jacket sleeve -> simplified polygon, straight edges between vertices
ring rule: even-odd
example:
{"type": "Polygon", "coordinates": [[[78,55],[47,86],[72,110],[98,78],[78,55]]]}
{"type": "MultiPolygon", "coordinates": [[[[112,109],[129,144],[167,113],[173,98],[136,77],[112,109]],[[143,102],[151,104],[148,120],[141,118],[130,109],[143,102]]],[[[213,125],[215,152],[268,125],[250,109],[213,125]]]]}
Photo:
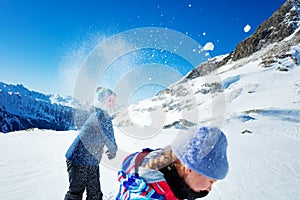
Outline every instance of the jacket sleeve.
{"type": "Polygon", "coordinates": [[[115,139],[114,135],[114,131],[112,123],[112,121],[111,117],[107,114],[102,113],[104,114],[100,117],[99,116],[99,121],[102,133],[103,133],[106,143],[105,143],[107,147],[109,152],[112,154],[116,154],[116,153],[118,149],[115,139]]]}

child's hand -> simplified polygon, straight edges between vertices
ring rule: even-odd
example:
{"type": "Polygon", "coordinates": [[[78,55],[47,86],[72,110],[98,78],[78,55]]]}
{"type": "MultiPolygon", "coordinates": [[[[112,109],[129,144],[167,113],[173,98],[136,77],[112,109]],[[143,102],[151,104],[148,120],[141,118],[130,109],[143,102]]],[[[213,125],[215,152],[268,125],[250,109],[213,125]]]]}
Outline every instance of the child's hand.
{"type": "Polygon", "coordinates": [[[112,153],[108,151],[110,150],[108,150],[105,152],[109,160],[113,159],[114,157],[115,159],[116,153],[112,153]]]}

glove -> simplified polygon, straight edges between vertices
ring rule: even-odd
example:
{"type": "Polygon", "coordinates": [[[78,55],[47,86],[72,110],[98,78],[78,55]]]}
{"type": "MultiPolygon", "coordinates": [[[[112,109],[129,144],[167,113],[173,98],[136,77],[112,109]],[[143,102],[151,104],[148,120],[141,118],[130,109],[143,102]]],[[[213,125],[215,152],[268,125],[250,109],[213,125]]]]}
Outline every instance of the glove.
{"type": "Polygon", "coordinates": [[[109,160],[113,159],[114,157],[115,159],[116,153],[112,153],[108,150],[105,152],[109,160]]]}

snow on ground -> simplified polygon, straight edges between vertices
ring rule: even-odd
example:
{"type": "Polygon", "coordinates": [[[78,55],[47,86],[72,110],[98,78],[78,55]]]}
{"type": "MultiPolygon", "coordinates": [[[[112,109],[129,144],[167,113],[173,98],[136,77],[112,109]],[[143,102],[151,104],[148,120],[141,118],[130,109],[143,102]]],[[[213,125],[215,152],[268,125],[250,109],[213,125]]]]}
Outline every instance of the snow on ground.
{"type": "Polygon", "coordinates": [[[33,131],[22,131],[0,135],[0,184],[1,185],[0,189],[1,199],[15,199],[13,200],[22,199],[63,199],[64,190],[67,184],[66,169],[64,161],[64,153],[68,145],[76,134],[73,132],[61,132],[49,131],[35,130],[33,131]]]}
{"type": "MultiPolygon", "coordinates": [[[[234,118],[226,123],[222,129],[226,133],[229,143],[228,154],[230,166],[230,170],[228,176],[224,180],[217,182],[214,186],[212,192],[204,199],[278,199],[282,200],[295,199],[300,199],[300,161],[298,153],[300,152],[300,126],[295,123],[278,119],[272,119],[272,116],[261,116],[263,120],[254,120],[244,122],[236,118],[234,118]],[[251,133],[242,133],[245,129],[253,131],[251,133]],[[294,133],[299,135],[290,137],[287,133],[294,133]]],[[[48,130],[35,130],[31,131],[22,131],[0,135],[0,189],[1,199],[12,200],[34,200],[39,199],[50,200],[63,199],[65,193],[68,187],[68,174],[67,176],[64,154],[71,143],[77,134],[75,131],[59,132],[48,130]]],[[[179,134],[177,129],[162,130],[157,137],[160,137],[157,141],[145,140],[130,138],[120,130],[116,128],[116,137],[120,150],[128,152],[133,152],[145,147],[161,147],[170,143],[174,134],[179,134]]],[[[113,199],[114,194],[118,191],[117,172],[106,163],[101,164],[101,181],[105,199],[113,199]]]]}

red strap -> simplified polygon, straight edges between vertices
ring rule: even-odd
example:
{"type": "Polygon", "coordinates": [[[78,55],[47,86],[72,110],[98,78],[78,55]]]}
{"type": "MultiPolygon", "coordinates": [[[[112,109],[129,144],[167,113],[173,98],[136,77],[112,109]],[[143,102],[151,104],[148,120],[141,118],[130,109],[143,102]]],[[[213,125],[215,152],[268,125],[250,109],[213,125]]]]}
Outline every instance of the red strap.
{"type": "Polygon", "coordinates": [[[165,196],[166,200],[178,200],[178,198],[176,197],[167,183],[168,182],[162,181],[158,182],[152,183],[147,184],[151,187],[158,193],[165,196]]]}
{"type": "Polygon", "coordinates": [[[135,172],[137,176],[138,174],[138,168],[141,164],[145,156],[149,154],[152,150],[148,148],[147,149],[143,149],[142,152],[141,152],[136,156],[135,161],[135,172]]]}

